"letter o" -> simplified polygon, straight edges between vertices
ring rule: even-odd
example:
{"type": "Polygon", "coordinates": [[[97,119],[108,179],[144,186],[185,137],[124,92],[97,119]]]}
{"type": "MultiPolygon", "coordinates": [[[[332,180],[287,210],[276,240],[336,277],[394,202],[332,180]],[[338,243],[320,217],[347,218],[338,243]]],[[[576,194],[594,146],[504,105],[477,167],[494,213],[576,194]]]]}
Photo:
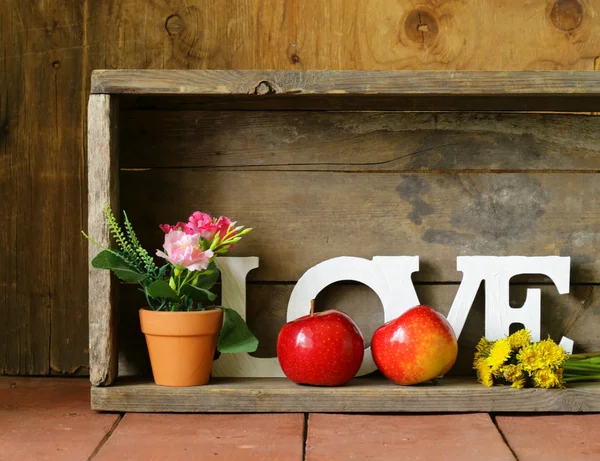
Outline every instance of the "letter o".
{"type": "MultiPolygon", "coordinates": [[[[384,322],[394,319],[407,309],[419,304],[410,276],[414,272],[418,270],[418,256],[392,256],[390,257],[374,257],[372,261],[357,257],[337,257],[322,262],[309,269],[298,281],[292,292],[288,305],[287,316],[288,322],[310,313],[310,301],[315,298],[321,290],[333,283],[345,280],[357,281],[366,285],[374,291],[380,299],[384,310],[384,322]]],[[[361,376],[375,371],[377,368],[373,360],[370,346],[365,351],[365,355],[361,366],[356,376],[361,376]]]]}

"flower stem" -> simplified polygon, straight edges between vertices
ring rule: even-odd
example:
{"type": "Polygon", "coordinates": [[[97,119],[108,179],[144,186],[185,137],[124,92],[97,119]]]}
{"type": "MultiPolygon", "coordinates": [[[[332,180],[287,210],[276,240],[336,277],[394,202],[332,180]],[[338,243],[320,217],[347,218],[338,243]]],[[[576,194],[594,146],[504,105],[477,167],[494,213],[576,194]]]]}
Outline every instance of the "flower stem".
{"type": "Polygon", "coordinates": [[[177,277],[179,282],[181,283],[177,284],[177,294],[180,295],[180,292],[181,288],[187,284],[189,278],[193,271],[187,270],[184,278],[182,282],[181,280],[181,276],[179,276],[177,277]]]}
{"type": "Polygon", "coordinates": [[[576,382],[589,381],[600,380],[600,374],[593,374],[591,375],[579,375],[574,376],[572,375],[566,376],[562,379],[566,382],[576,382]]]}
{"type": "Polygon", "coordinates": [[[564,363],[563,368],[566,370],[595,370],[599,372],[600,372],[600,364],[587,363],[583,363],[571,362],[568,361],[564,363]]]}
{"type": "Polygon", "coordinates": [[[573,359],[576,360],[585,359],[589,358],[600,357],[600,352],[590,352],[592,353],[588,353],[572,354],[570,355],[569,360],[573,359]]]}

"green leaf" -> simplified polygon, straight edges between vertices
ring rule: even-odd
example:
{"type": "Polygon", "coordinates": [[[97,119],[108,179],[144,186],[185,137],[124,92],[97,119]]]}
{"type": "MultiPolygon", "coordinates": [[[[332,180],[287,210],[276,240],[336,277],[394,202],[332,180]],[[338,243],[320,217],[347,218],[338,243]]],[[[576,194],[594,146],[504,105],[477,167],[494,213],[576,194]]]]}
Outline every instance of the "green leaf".
{"type": "Polygon", "coordinates": [[[208,267],[207,270],[200,274],[198,280],[193,287],[200,288],[206,290],[210,290],[215,284],[218,280],[220,276],[220,273],[213,261],[208,267]]]}
{"type": "Polygon", "coordinates": [[[258,346],[258,340],[251,332],[242,318],[237,311],[229,308],[221,307],[224,313],[224,323],[218,339],[217,348],[220,353],[229,353],[252,352],[256,351],[258,346]]]}
{"type": "Polygon", "coordinates": [[[195,300],[202,301],[213,301],[216,299],[216,295],[210,291],[203,288],[192,286],[194,285],[186,285],[181,288],[182,294],[195,300]]]}
{"type": "Polygon", "coordinates": [[[116,254],[110,250],[104,250],[99,253],[96,256],[92,261],[92,265],[94,268],[111,270],[117,277],[126,282],[140,282],[147,278],[146,274],[139,272],[136,268],[129,264],[116,254]]]}
{"type": "Polygon", "coordinates": [[[169,285],[167,281],[163,280],[156,280],[147,287],[146,290],[147,294],[153,298],[166,298],[170,299],[179,300],[180,298],[177,294],[169,285]]]}
{"type": "Polygon", "coordinates": [[[157,277],[157,279],[162,279],[167,270],[170,266],[169,264],[166,264],[161,267],[160,268],[157,277]]]}

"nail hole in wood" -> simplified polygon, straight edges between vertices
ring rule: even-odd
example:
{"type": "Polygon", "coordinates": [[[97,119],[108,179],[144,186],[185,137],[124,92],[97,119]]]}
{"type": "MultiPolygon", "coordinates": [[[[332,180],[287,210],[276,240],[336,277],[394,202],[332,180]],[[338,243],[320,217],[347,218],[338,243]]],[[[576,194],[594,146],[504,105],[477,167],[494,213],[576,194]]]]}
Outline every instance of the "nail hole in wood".
{"type": "Polygon", "coordinates": [[[261,81],[256,87],[254,93],[254,94],[258,95],[273,94],[277,92],[275,90],[269,82],[265,81],[261,81]]]}

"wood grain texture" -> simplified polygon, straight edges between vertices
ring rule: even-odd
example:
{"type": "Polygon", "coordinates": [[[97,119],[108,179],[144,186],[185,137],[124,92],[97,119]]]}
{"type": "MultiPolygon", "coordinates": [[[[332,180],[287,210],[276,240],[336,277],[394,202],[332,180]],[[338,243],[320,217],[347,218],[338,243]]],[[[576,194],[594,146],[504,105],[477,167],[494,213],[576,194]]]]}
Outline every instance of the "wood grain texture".
{"type": "MultiPolygon", "coordinates": [[[[560,295],[553,285],[516,284],[511,287],[510,302],[512,307],[516,308],[523,305],[527,288],[540,288],[542,292],[542,337],[550,336],[558,342],[563,335],[575,340],[576,351],[594,351],[600,349],[600,341],[596,332],[598,327],[597,319],[600,314],[600,287],[591,285],[573,285],[568,295],[560,295]]],[[[260,357],[275,357],[277,336],[281,328],[286,322],[286,311],[293,285],[250,283],[247,288],[247,323],[259,340],[259,349],[253,355],[260,357]]],[[[139,329],[138,309],[144,305],[143,295],[132,285],[122,285],[122,294],[119,306],[120,313],[119,342],[120,351],[119,376],[150,376],[151,372],[145,340],[139,329]]],[[[368,346],[374,332],[383,322],[383,313],[380,301],[375,293],[364,285],[338,283],[325,288],[316,299],[317,311],[337,309],[347,313],[356,321],[368,346]]],[[[484,333],[484,293],[481,287],[459,339],[459,354],[457,362],[449,374],[463,376],[468,375],[473,376],[472,362],[475,346],[484,333]]],[[[416,289],[421,303],[431,306],[443,314],[447,315],[459,285],[429,285],[417,284],[416,289]]]]}
{"type": "MultiPolygon", "coordinates": [[[[103,207],[107,205],[116,213],[119,208],[117,125],[118,103],[115,98],[108,95],[91,95],[89,100],[88,115],[88,234],[104,247],[111,247],[111,236],[103,212],[103,207]]],[[[89,266],[89,319],[90,379],[93,385],[110,385],[117,373],[117,321],[118,289],[116,279],[109,271],[95,269],[89,266]]],[[[89,258],[90,262],[100,250],[97,246],[89,241],[89,258]]]]}
{"type": "Polygon", "coordinates": [[[338,413],[385,412],[561,412],[600,412],[600,383],[589,383],[574,385],[564,390],[531,389],[516,389],[500,386],[489,388],[478,383],[473,379],[447,377],[432,384],[403,387],[382,379],[368,378],[357,378],[342,387],[323,387],[301,386],[283,378],[216,379],[206,386],[182,388],[170,388],[157,386],[146,381],[119,379],[113,386],[92,388],[91,401],[92,409],[99,410],[135,412],[258,412],[334,412],[338,413]]]}
{"type": "Polygon", "coordinates": [[[267,94],[260,96],[252,95],[220,95],[158,94],[146,95],[138,93],[119,94],[125,108],[171,110],[218,110],[293,111],[297,110],[314,111],[416,111],[492,112],[532,112],[583,113],[588,114],[597,111],[600,106],[600,98],[596,95],[577,95],[544,97],[528,94],[499,95],[495,96],[483,95],[409,95],[397,95],[371,94],[356,96],[338,93],[330,94],[267,94]]]}
{"type": "Polygon", "coordinates": [[[319,1],[233,0],[216,4],[205,0],[132,0],[125,3],[116,0],[88,3],[90,25],[88,33],[91,60],[97,64],[94,68],[165,69],[331,69],[379,70],[390,69],[450,69],[499,70],[541,69],[554,70],[591,70],[600,45],[600,18],[597,2],[586,0],[573,2],[534,0],[524,3],[518,0],[504,0],[500,3],[477,0],[462,2],[451,0],[436,1],[344,0],[319,1]],[[563,8],[563,3],[575,3],[579,8],[563,8]]]}
{"type": "Polygon", "coordinates": [[[598,6],[595,2],[581,0],[573,2],[503,0],[499,3],[491,3],[484,0],[470,0],[466,2],[451,0],[413,0],[398,2],[383,0],[334,0],[327,2],[291,2],[290,6],[298,24],[294,50],[300,66],[306,69],[386,69],[474,69],[497,70],[520,69],[591,69],[593,60],[598,54],[599,27],[598,6]],[[575,10],[553,7],[565,3],[575,3],[581,9],[575,10]]]}
{"type": "Polygon", "coordinates": [[[121,120],[121,168],[163,168],[186,167],[234,169],[339,171],[512,170],[577,170],[600,171],[600,148],[597,137],[600,127],[600,118],[574,115],[451,113],[330,112],[204,111],[126,110],[121,120]]]}
{"type": "Polygon", "coordinates": [[[233,0],[216,4],[208,0],[135,0],[124,3],[118,0],[109,0],[101,3],[88,1],[89,16],[91,24],[88,30],[91,69],[253,69],[262,68],[269,69],[294,68],[286,52],[292,32],[297,25],[296,18],[289,14],[289,3],[275,0],[233,0]]]}
{"type": "Polygon", "coordinates": [[[0,327],[0,374],[23,374],[44,375],[54,372],[75,372],[79,367],[87,364],[86,267],[85,255],[86,245],[78,235],[85,223],[85,163],[83,147],[84,132],[81,70],[82,54],[83,9],[81,2],[70,1],[29,3],[17,1],[3,1],[0,5],[0,197],[0,307],[3,321],[0,327]]]}
{"type": "Polygon", "coordinates": [[[451,71],[280,71],[166,70],[162,71],[144,70],[97,70],[92,73],[92,93],[159,95],[199,95],[203,98],[227,95],[233,98],[230,104],[250,105],[258,109],[263,102],[271,109],[300,109],[329,110],[333,108],[340,110],[422,110],[555,111],[596,111],[600,105],[599,77],[595,73],[571,71],[563,72],[539,71],[501,72],[451,71]]]}
{"type": "Polygon", "coordinates": [[[123,192],[122,203],[139,231],[142,245],[156,249],[162,240],[159,224],[163,222],[177,222],[198,208],[215,215],[225,215],[255,229],[231,256],[260,256],[260,267],[249,274],[249,280],[296,282],[306,270],[323,260],[339,256],[420,255],[422,269],[413,276],[416,281],[459,281],[462,277],[456,270],[456,255],[568,255],[572,257],[572,282],[600,282],[598,216],[597,195],[600,191],[597,174],[561,173],[439,173],[413,174],[386,172],[220,171],[204,169],[152,169],[143,171],[123,171],[120,180],[128,187],[123,192]],[[142,198],[137,191],[148,191],[142,198]]]}
{"type": "MultiPolygon", "coordinates": [[[[0,192],[4,198],[0,204],[0,215],[6,220],[0,228],[0,294],[6,326],[1,327],[0,372],[28,374],[85,371],[87,336],[87,245],[75,235],[85,226],[85,111],[91,69],[351,69],[355,70],[400,69],[495,70],[593,70],[598,59],[600,18],[596,1],[582,0],[549,2],[545,0],[488,2],[483,0],[451,1],[334,0],[329,2],[312,1],[236,0],[215,3],[204,0],[130,0],[39,2],[34,5],[18,0],[5,0],[0,6],[0,192]],[[17,223],[30,222],[39,238],[33,246],[23,240],[17,223]]],[[[530,100],[515,97],[509,104],[525,111],[533,101],[539,110],[550,110],[557,104],[543,105],[546,99],[530,100]]],[[[340,105],[334,94],[329,100],[290,99],[288,106],[306,101],[307,108],[340,105]]],[[[570,106],[563,101],[560,105],[567,111],[592,110],[599,105],[589,96],[570,106]]],[[[422,99],[394,105],[413,110],[439,105],[439,98],[429,102],[422,99]]],[[[266,95],[258,99],[263,107],[281,108],[281,101],[266,95]]],[[[472,98],[468,109],[489,110],[488,100],[472,98]]],[[[202,103],[202,107],[232,108],[230,96],[224,102],[202,103]]],[[[463,100],[444,103],[449,107],[466,109],[463,100]]],[[[164,99],[153,96],[151,104],[160,105],[164,99]]],[[[248,95],[250,105],[258,98],[248,95]]],[[[178,100],[191,103],[190,96],[178,100]]],[[[369,104],[382,104],[381,98],[369,104]]]]}
{"type": "Polygon", "coordinates": [[[244,95],[253,94],[257,96],[286,94],[303,95],[326,94],[369,95],[455,95],[504,96],[508,95],[567,96],[591,96],[600,94],[600,75],[594,72],[570,71],[559,72],[547,71],[489,71],[483,72],[471,71],[249,71],[201,70],[97,70],[92,73],[91,93],[194,94],[213,95],[244,95]]]}
{"type": "Polygon", "coordinates": [[[334,110],[509,111],[588,112],[597,110],[600,105],[598,78],[595,73],[576,71],[555,72],[549,71],[485,71],[282,71],[166,70],[122,70],[96,70],[92,76],[92,92],[121,94],[127,96],[140,95],[141,103],[134,98],[128,103],[138,107],[155,104],[146,95],[161,96],[172,104],[184,107],[259,110],[334,110]]]}

